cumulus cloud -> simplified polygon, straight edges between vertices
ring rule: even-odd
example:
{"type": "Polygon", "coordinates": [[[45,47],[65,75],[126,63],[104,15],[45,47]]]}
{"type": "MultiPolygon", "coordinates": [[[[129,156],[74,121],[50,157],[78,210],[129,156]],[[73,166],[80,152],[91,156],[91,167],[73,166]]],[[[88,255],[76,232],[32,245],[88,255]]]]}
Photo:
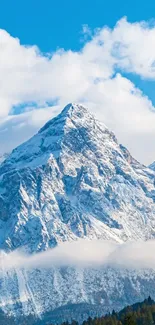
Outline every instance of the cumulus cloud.
{"type": "Polygon", "coordinates": [[[144,22],[129,23],[125,17],[119,21],[113,29],[106,27],[91,32],[87,24],[83,28],[83,32],[85,36],[89,36],[89,40],[85,38],[85,43],[79,52],[70,50],[66,51],[62,49],[52,53],[45,54],[41,53],[37,46],[27,46],[21,45],[19,39],[13,37],[3,30],[0,30],[0,141],[0,151],[6,150],[9,151],[15,146],[35,133],[42,124],[48,119],[54,116],[63,106],[69,102],[78,102],[87,106],[106,124],[115,132],[120,142],[127,145],[136,158],[143,162],[148,163],[155,159],[155,147],[154,143],[155,129],[155,110],[150,99],[138,89],[135,86],[131,81],[123,76],[124,71],[136,74],[143,78],[155,80],[155,54],[154,50],[155,42],[155,25],[144,22]],[[15,107],[18,107],[24,103],[24,107],[21,114],[17,116],[15,107]],[[28,109],[31,103],[35,104],[29,112],[28,109]]]}
{"type": "Polygon", "coordinates": [[[155,259],[154,254],[155,244],[155,240],[151,240],[146,242],[138,241],[140,242],[131,242],[120,244],[99,240],[81,240],[83,239],[73,242],[67,242],[60,244],[56,248],[32,255],[26,255],[19,251],[15,251],[8,254],[3,251],[0,252],[0,269],[21,268],[40,268],[63,267],[80,267],[87,268],[91,267],[95,268],[102,267],[107,267],[131,269],[155,269],[155,259]]]}

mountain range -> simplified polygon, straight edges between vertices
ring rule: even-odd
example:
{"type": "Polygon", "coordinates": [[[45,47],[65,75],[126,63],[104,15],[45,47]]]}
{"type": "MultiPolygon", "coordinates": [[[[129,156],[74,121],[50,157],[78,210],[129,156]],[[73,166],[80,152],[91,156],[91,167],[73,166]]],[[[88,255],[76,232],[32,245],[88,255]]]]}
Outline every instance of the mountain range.
{"type": "MultiPolygon", "coordinates": [[[[68,104],[59,115],[45,124],[35,136],[12,151],[0,165],[0,249],[5,254],[20,249],[32,254],[51,249],[66,241],[74,241],[80,238],[87,239],[102,239],[120,243],[128,241],[147,240],[155,238],[155,163],[147,167],[138,162],[123,145],[119,144],[114,134],[105,125],[100,122],[83,106],[76,104],[68,104]]],[[[74,267],[43,269],[17,269],[5,270],[2,264],[0,271],[0,306],[4,312],[16,316],[33,314],[39,317],[50,312],[54,322],[63,320],[67,317],[72,318],[77,315],[81,320],[91,315],[99,314],[101,310],[106,312],[114,308],[119,309],[128,304],[133,303],[150,295],[155,299],[155,272],[151,270],[118,270],[110,268],[91,269],[74,267]]]]}

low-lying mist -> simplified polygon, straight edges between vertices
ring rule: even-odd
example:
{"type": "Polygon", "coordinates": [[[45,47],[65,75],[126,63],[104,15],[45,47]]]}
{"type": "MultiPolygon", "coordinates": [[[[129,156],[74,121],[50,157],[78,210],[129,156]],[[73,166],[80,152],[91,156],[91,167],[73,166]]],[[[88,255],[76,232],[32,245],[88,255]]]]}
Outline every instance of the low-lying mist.
{"type": "Polygon", "coordinates": [[[64,267],[68,266],[73,267],[81,267],[85,268],[90,267],[96,268],[101,267],[105,267],[109,266],[119,268],[135,268],[141,269],[144,268],[150,268],[155,269],[155,240],[152,240],[144,242],[140,241],[136,242],[130,242],[119,244],[107,241],[99,240],[84,240],[80,239],[80,240],[73,242],[67,242],[59,244],[56,248],[47,250],[47,251],[30,255],[28,255],[18,250],[10,253],[6,253],[3,251],[0,252],[0,269],[21,268],[41,268],[64,267]]]}

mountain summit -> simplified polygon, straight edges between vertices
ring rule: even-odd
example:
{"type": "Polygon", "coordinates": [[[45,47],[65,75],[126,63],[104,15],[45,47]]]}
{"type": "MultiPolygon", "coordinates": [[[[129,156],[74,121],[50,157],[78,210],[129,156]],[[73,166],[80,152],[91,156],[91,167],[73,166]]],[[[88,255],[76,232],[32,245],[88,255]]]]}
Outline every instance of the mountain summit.
{"type": "Polygon", "coordinates": [[[0,166],[0,247],[7,250],[23,247],[31,253],[53,247],[62,241],[73,240],[80,237],[110,239],[120,243],[129,239],[146,239],[155,237],[155,203],[154,172],[137,162],[123,146],[119,145],[114,134],[110,131],[82,106],[75,104],[68,104],[59,115],[51,120],[34,136],[29,140],[15,149],[0,166]]]}
{"type": "Polygon", "coordinates": [[[14,150],[9,158],[8,163],[14,163],[9,167],[16,168],[23,168],[26,164],[32,167],[36,167],[40,164],[42,165],[52,156],[56,158],[62,155],[62,150],[64,153],[64,149],[69,146],[69,147],[73,146],[72,150],[74,151],[77,150],[77,145],[81,151],[86,144],[85,141],[87,140],[83,138],[83,132],[87,130],[87,135],[92,129],[93,133],[96,130],[95,127],[105,129],[105,127],[95,120],[93,116],[89,113],[88,109],[87,109],[80,105],[72,104],[68,104],[59,115],[46,123],[40,130],[37,134],[25,143],[21,145],[14,150]],[[14,164],[16,161],[16,165],[14,164]]]}

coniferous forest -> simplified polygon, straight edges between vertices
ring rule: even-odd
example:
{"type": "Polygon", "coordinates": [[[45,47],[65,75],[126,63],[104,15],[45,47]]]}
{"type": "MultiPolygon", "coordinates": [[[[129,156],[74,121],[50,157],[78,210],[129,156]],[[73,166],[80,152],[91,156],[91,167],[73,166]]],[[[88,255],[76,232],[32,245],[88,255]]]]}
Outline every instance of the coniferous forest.
{"type": "MultiPolygon", "coordinates": [[[[128,306],[119,312],[115,312],[113,309],[113,312],[104,316],[100,317],[96,317],[93,319],[89,317],[87,321],[84,321],[82,325],[151,325],[155,324],[155,301],[150,298],[152,297],[149,297],[149,298],[140,303],[137,303],[131,306],[128,306]]],[[[74,325],[80,325],[74,319],[71,324],[74,325]]],[[[62,325],[69,325],[68,321],[61,324],[62,325]]]]}

